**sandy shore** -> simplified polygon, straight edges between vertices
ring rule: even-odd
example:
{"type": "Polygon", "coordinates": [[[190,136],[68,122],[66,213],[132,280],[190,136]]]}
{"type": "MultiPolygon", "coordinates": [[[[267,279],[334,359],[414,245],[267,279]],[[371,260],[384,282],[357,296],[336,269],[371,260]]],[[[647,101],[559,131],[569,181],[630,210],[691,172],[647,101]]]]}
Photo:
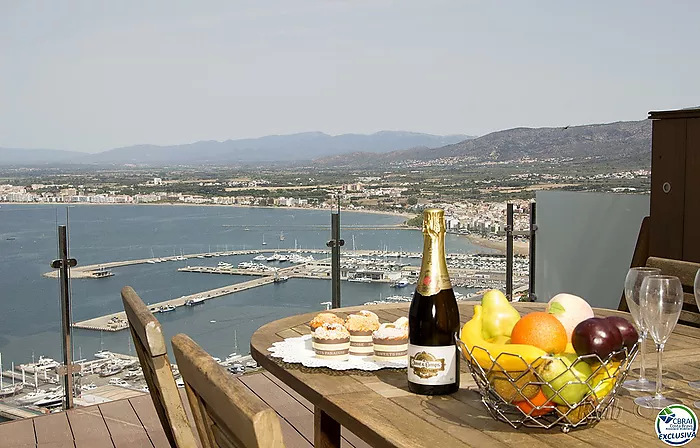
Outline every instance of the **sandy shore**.
{"type": "MultiPolygon", "coordinates": [[[[506,241],[497,241],[482,237],[473,235],[462,235],[465,237],[472,243],[478,246],[485,247],[498,250],[502,253],[505,253],[506,247],[506,241]]],[[[523,255],[529,255],[529,243],[517,241],[514,241],[513,248],[514,254],[523,255]]]]}
{"type": "MultiPolygon", "coordinates": [[[[222,207],[239,208],[262,209],[294,210],[317,211],[333,211],[337,209],[328,207],[324,208],[289,206],[255,206],[232,204],[198,204],[175,202],[143,203],[60,203],[38,202],[0,202],[0,205],[23,205],[74,206],[167,206],[190,207],[222,207]]],[[[361,213],[394,216],[409,219],[414,217],[418,213],[413,213],[373,210],[367,209],[341,209],[341,213],[361,213]]]]}

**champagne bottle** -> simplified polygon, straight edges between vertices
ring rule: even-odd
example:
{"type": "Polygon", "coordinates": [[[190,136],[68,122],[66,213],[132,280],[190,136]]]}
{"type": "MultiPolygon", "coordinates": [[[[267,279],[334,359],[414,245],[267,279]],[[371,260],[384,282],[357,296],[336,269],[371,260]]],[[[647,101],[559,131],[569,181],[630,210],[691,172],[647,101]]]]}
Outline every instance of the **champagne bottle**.
{"type": "Polygon", "coordinates": [[[444,211],[440,209],[429,209],[424,211],[423,227],[424,245],[421,268],[417,286],[411,304],[409,313],[408,384],[410,392],[426,395],[438,395],[456,392],[459,387],[459,358],[453,334],[459,331],[460,322],[459,311],[448,273],[445,252],[445,224],[444,211]]]}

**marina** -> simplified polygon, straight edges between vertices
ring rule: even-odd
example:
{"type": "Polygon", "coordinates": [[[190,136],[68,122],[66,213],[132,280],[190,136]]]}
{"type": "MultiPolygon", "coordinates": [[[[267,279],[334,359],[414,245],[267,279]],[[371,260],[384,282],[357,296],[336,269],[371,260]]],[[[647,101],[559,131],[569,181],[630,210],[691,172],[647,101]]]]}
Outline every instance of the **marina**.
{"type": "MultiPolygon", "coordinates": [[[[293,256],[320,259],[328,257],[327,211],[273,209],[160,206],[76,206],[70,209],[70,255],[79,261],[72,273],[103,267],[113,272],[114,276],[97,279],[89,278],[71,281],[74,308],[73,322],[81,322],[123,310],[118,291],[125,285],[131,285],[150,306],[169,299],[220,293],[238,283],[273,276],[271,271],[265,275],[220,275],[178,272],[178,268],[201,265],[216,267],[221,261],[237,268],[240,262],[251,262],[258,256],[266,258],[254,262],[283,269],[292,265],[293,256]],[[266,261],[276,253],[288,256],[289,262],[266,261]],[[310,231],[308,226],[319,226],[319,231],[310,231]],[[263,234],[268,245],[260,246],[263,234]],[[278,241],[283,230],[285,241],[278,241]],[[186,260],[173,260],[186,255],[186,260]]],[[[18,238],[13,243],[1,241],[3,253],[13,261],[0,277],[0,284],[6,297],[21,297],[0,319],[7,341],[1,348],[7,369],[11,360],[18,364],[31,362],[31,351],[59,360],[61,355],[55,324],[59,311],[55,278],[40,278],[56,255],[55,232],[56,215],[65,215],[63,207],[3,205],[4,235],[18,238]]],[[[262,289],[249,288],[215,301],[206,300],[194,307],[176,307],[176,311],[156,315],[170,336],[180,332],[198,332],[200,345],[223,360],[229,352],[234,328],[243,347],[254,330],[265,322],[292,313],[324,308],[320,303],[330,300],[330,282],[317,282],[326,274],[320,265],[307,279],[280,273],[280,281],[262,289]]],[[[391,230],[360,231],[352,229],[343,234],[347,241],[341,256],[350,260],[353,247],[366,256],[391,261],[419,264],[422,239],[419,231],[391,230]],[[392,257],[395,252],[413,253],[416,258],[392,257]]],[[[90,353],[100,352],[102,339],[107,350],[128,353],[128,331],[98,331],[75,328],[75,350],[90,353]]],[[[351,306],[397,294],[412,293],[412,285],[397,291],[386,282],[347,282],[343,281],[343,303],[351,306]]],[[[401,217],[348,212],[342,224],[369,228],[396,223],[401,217]]],[[[472,244],[464,237],[448,236],[447,244],[451,253],[489,253],[494,251],[472,244]]],[[[120,328],[115,319],[109,327],[120,328]]]]}
{"type": "MultiPolygon", "coordinates": [[[[94,354],[92,360],[79,360],[74,363],[80,367],[80,373],[75,376],[76,398],[75,405],[84,406],[129,398],[149,392],[137,356],[103,350],[94,354]]],[[[16,392],[7,396],[0,396],[0,416],[10,420],[34,417],[38,415],[49,413],[54,409],[59,409],[65,395],[62,387],[58,385],[59,379],[57,368],[60,364],[46,369],[47,363],[43,361],[19,366],[14,370],[4,371],[2,376],[14,378],[16,392]],[[20,368],[25,371],[30,370],[37,373],[30,376],[19,373],[20,368]]],[[[242,374],[258,369],[257,363],[248,355],[237,354],[237,339],[234,337],[234,352],[227,356],[225,360],[217,360],[232,374],[242,374]]],[[[177,367],[174,363],[172,367],[175,378],[181,382],[177,367]]]]}
{"type": "MultiPolygon", "coordinates": [[[[255,255],[251,262],[240,262],[235,268],[232,263],[220,262],[215,266],[188,266],[177,268],[178,272],[259,277],[254,279],[188,295],[149,304],[152,313],[163,313],[174,312],[178,307],[200,305],[209,300],[266,285],[285,282],[290,279],[297,278],[330,280],[330,259],[313,260],[313,254],[306,258],[290,250],[282,254],[278,251],[245,251],[235,252],[236,255],[255,255]],[[265,263],[276,263],[276,266],[254,261],[264,254],[271,252],[271,256],[265,258],[265,263]],[[293,261],[300,263],[280,268],[278,263],[293,261]]],[[[356,283],[383,283],[396,288],[405,288],[416,283],[420,267],[407,261],[420,259],[420,254],[400,252],[354,251],[346,254],[341,265],[341,280],[356,283]]],[[[453,285],[470,288],[479,288],[502,287],[505,280],[503,261],[500,256],[470,255],[462,255],[452,254],[448,264],[453,285]]],[[[128,325],[125,313],[121,311],[73,323],[74,327],[90,330],[114,332],[127,329],[128,325]]],[[[522,262],[515,267],[516,283],[521,282],[527,270],[526,263],[522,262]]],[[[230,256],[232,252],[225,252],[226,256],[230,256]]]]}

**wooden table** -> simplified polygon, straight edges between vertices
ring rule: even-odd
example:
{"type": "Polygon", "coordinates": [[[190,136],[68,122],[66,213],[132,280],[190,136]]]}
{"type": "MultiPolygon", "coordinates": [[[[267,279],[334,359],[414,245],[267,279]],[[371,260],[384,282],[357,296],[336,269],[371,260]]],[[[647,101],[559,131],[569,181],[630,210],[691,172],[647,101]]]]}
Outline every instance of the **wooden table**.
{"type": "MultiPolygon", "coordinates": [[[[371,372],[304,368],[299,364],[288,364],[269,356],[268,348],[273,342],[310,333],[308,323],[317,312],[282,319],[268,324],[255,331],[251,341],[251,354],[258,363],[314,405],[315,409],[314,442],[316,447],[335,447],[340,445],[340,425],[344,426],[371,445],[379,447],[482,447],[529,446],[566,448],[581,447],[616,447],[665,446],[656,437],[653,424],[657,411],[644,410],[634,405],[632,399],[637,396],[623,390],[618,401],[621,410],[614,420],[604,420],[593,427],[574,429],[566,435],[557,428],[547,430],[523,428],[516,430],[507,424],[494,420],[484,406],[470,374],[463,372],[460,391],[450,396],[428,397],[408,393],[406,371],[386,370],[371,372]]],[[[683,326],[677,326],[666,347],[664,359],[664,384],[667,388],[666,394],[690,406],[700,395],[700,391],[691,389],[686,382],[700,379],[700,329],[683,326]]],[[[368,309],[377,313],[382,321],[392,321],[408,313],[409,304],[387,304],[333,310],[341,317],[361,309],[368,309]]],[[[471,318],[474,302],[460,302],[460,311],[462,323],[471,318]]],[[[515,305],[521,314],[545,308],[543,304],[524,303],[515,305]]],[[[626,315],[618,311],[596,309],[596,315],[626,315]]],[[[655,365],[655,355],[647,357],[647,366],[655,365]]],[[[649,375],[655,375],[655,369],[647,369],[649,375]]],[[[700,445],[697,440],[686,446],[700,445]]]]}

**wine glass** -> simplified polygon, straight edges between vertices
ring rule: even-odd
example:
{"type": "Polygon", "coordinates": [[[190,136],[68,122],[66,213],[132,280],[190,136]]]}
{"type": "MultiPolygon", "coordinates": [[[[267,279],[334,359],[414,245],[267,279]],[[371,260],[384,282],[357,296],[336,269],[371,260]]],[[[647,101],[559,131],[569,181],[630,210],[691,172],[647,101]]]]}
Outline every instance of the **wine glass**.
{"type": "Polygon", "coordinates": [[[641,316],[648,333],[656,344],[657,358],[657,377],[655,395],[639,397],[634,400],[635,404],[645,408],[662,409],[670,405],[679,403],[681,401],[664,397],[661,392],[662,386],[662,355],[665,343],[671,334],[679,318],[683,303],[683,294],[682,285],[678,277],[663,275],[650,275],[643,280],[640,290],[640,298],[641,316]]]}
{"type": "MultiPolygon", "coordinates": [[[[695,300],[698,307],[700,310],[700,268],[696,274],[694,282],[694,290],[695,300]]],[[[690,387],[697,389],[700,389],[700,381],[689,382],[690,387]]],[[[700,401],[696,401],[693,405],[700,410],[700,401]]]]}
{"type": "Polygon", "coordinates": [[[634,267],[629,270],[625,280],[625,296],[628,307],[639,334],[639,345],[640,371],[638,379],[625,381],[622,386],[628,390],[635,391],[650,392],[654,391],[656,386],[655,382],[647,379],[645,373],[645,343],[647,336],[647,329],[641,318],[640,309],[640,290],[643,280],[650,275],[657,275],[661,274],[661,270],[657,268],[641,267],[634,267]]]}

